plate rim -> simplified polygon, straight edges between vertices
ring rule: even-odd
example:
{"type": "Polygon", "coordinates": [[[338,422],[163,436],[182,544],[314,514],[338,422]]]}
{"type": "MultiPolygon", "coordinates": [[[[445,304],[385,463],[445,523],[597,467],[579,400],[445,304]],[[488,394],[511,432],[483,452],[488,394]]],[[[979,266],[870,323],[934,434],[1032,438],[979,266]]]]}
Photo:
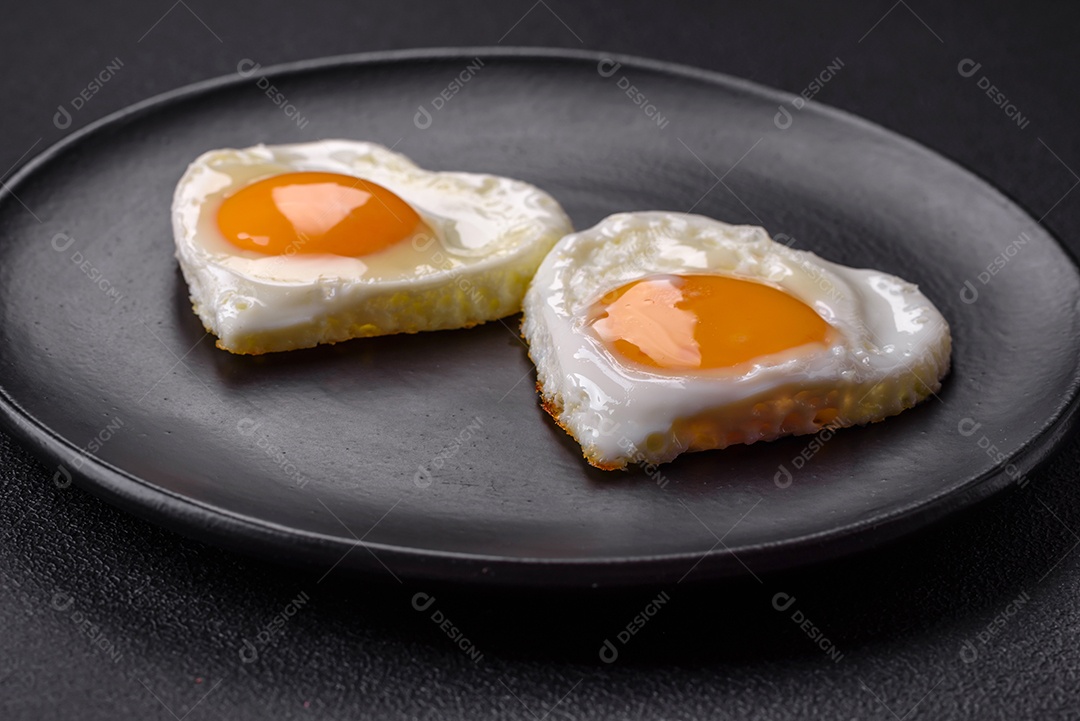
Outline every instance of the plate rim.
{"type": "MultiPolygon", "coordinates": [[[[1026,476],[1047,461],[1080,417],[1080,364],[1074,372],[1067,402],[1013,455],[958,487],[937,492],[873,518],[796,537],[729,548],[639,556],[565,558],[496,556],[368,542],[299,529],[256,518],[177,494],[87,453],[80,468],[69,471],[73,482],[84,490],[136,516],[195,539],[263,557],[275,547],[289,552],[275,561],[295,565],[327,560],[328,549],[348,553],[360,544],[371,553],[346,569],[379,573],[385,571],[414,580],[479,583],[492,585],[581,587],[655,585],[678,575],[671,567],[682,562],[695,564],[686,580],[699,581],[763,574],[844,557],[878,546],[936,523],[956,511],[972,507],[1014,484],[1004,473],[1010,463],[1026,476]],[[771,552],[780,546],[790,551],[783,559],[771,552]],[[381,555],[397,563],[398,573],[385,564],[381,555]],[[753,559],[759,568],[753,572],[742,558],[753,559]]],[[[279,78],[326,70],[428,60],[445,62],[483,57],[523,60],[612,61],[633,68],[692,79],[781,104],[799,96],[742,78],[679,63],[597,50],[552,48],[476,46],[412,49],[355,53],[288,62],[260,68],[260,76],[279,78]]],[[[17,197],[13,189],[89,136],[176,103],[250,81],[238,71],[160,93],[109,114],[58,140],[17,169],[0,187],[0,204],[17,197]]],[[[859,115],[811,100],[802,109],[854,125],[957,167],[1038,225],[1070,261],[1073,272],[1080,276],[1080,262],[1070,248],[1024,206],[980,174],[942,152],[859,115]]],[[[63,465],[65,459],[81,453],[78,447],[22,408],[0,383],[0,423],[31,452],[48,463],[63,465]]]]}

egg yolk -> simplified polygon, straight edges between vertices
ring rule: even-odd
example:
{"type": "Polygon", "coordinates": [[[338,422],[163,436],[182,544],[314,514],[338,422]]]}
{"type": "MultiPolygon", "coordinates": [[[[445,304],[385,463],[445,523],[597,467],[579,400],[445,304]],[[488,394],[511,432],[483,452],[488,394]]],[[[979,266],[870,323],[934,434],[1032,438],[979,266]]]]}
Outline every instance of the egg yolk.
{"type": "Polygon", "coordinates": [[[246,186],[224,200],[217,214],[218,227],[226,239],[237,247],[270,255],[331,254],[356,257],[378,252],[413,235],[424,227],[416,211],[390,190],[366,180],[342,174],[319,172],[292,172],[263,179],[246,186]]]}
{"type": "Polygon", "coordinates": [[[783,291],[762,283],[716,275],[663,275],[635,281],[608,293],[594,309],[592,328],[605,343],[626,359],[647,366],[669,370],[711,369],[728,368],[753,359],[812,343],[824,344],[832,327],[806,304],[783,291]]]}

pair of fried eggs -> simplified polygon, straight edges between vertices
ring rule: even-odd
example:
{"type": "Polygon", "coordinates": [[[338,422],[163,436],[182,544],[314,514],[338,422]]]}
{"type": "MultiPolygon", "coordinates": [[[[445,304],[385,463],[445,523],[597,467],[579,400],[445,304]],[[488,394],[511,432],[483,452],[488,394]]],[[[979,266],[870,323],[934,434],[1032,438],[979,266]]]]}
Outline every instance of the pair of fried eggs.
{"type": "Polygon", "coordinates": [[[330,140],[311,143],[208,151],[191,164],[176,187],[172,211],[176,253],[196,313],[222,349],[241,355],[300,349],[361,337],[468,327],[524,311],[522,330],[535,366],[541,402],[557,423],[580,443],[586,460],[604,470],[667,462],[682,453],[872,422],[898,413],[937,392],[950,364],[949,326],[933,304],[911,283],[879,271],[845,267],[776,242],[761,228],[729,225],[703,216],[668,212],[620,213],[576,234],[557,200],[530,184],[493,175],[427,171],[386,147],[364,142],[330,140]]]}

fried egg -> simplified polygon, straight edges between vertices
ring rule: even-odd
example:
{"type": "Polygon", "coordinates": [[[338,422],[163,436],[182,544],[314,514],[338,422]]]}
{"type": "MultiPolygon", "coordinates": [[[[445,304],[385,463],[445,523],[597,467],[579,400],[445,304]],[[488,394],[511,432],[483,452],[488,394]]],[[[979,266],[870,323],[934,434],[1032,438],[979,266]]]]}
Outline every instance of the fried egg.
{"type": "Polygon", "coordinates": [[[776,242],[760,227],[730,225],[701,216],[662,212],[619,213],[559,241],[541,265],[525,296],[522,330],[537,370],[537,384],[543,406],[580,445],[589,463],[608,470],[672,461],[679,454],[869,423],[902,412],[937,392],[950,365],[951,339],[948,324],[930,300],[912,284],[882,271],[846,267],[776,242]]]}
{"type": "Polygon", "coordinates": [[[176,253],[195,312],[221,348],[242,355],[301,348],[366,336],[466,327],[518,313],[527,284],[546,253],[558,239],[573,229],[558,203],[538,188],[517,180],[482,174],[424,171],[404,156],[374,143],[326,139],[313,143],[214,150],[201,155],[186,169],[175,190],[172,215],[176,253]]]}

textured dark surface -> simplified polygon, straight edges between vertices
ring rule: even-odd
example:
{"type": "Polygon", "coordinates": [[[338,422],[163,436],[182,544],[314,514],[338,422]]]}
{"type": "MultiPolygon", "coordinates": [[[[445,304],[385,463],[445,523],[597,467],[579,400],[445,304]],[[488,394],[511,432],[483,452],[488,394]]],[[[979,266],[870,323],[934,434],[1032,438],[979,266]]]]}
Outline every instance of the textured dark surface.
{"type": "MultiPolygon", "coordinates": [[[[733,585],[580,595],[496,594],[356,581],[332,573],[287,571],[190,542],[133,519],[72,488],[56,488],[49,470],[6,441],[3,446],[0,562],[2,715],[11,718],[179,718],[550,717],[972,718],[1073,717],[1080,702],[1077,688],[1080,558],[1074,554],[1080,495],[1073,486],[1080,449],[1073,438],[1033,480],[910,540],[849,561],[733,585]],[[624,646],[616,634],[662,592],[671,600],[624,646]],[[806,615],[843,655],[837,662],[818,649],[791,618],[794,611],[806,615]],[[438,610],[484,654],[475,661],[452,642],[430,616],[438,610]],[[300,595],[307,601],[264,639],[259,634],[300,595]],[[601,663],[597,654],[606,638],[620,649],[614,664],[601,663]],[[784,613],[770,605],[779,591],[797,599],[784,613]],[[419,591],[437,598],[423,613],[410,604],[419,591]]],[[[1009,17],[988,9],[958,11],[901,3],[847,9],[789,4],[701,8],[675,3],[599,9],[551,2],[521,3],[488,8],[402,3],[361,8],[315,3],[254,9],[178,4],[156,25],[169,3],[154,7],[22,7],[10,10],[0,33],[6,103],[1,169],[62,136],[51,117],[115,57],[125,65],[75,117],[70,130],[129,103],[188,82],[230,72],[247,56],[265,64],[319,55],[400,47],[508,43],[595,47],[699,65],[798,92],[835,56],[846,64],[817,99],[864,115],[965,163],[1018,200],[1076,251],[1080,214],[1070,190],[1080,149],[1073,128],[1077,107],[1069,11],[1029,4],[1009,17]],[[1031,121],[1020,129],[976,85],[985,74],[1031,121]],[[960,77],[956,64],[966,57],[983,63],[974,77],[960,77]]]]}

